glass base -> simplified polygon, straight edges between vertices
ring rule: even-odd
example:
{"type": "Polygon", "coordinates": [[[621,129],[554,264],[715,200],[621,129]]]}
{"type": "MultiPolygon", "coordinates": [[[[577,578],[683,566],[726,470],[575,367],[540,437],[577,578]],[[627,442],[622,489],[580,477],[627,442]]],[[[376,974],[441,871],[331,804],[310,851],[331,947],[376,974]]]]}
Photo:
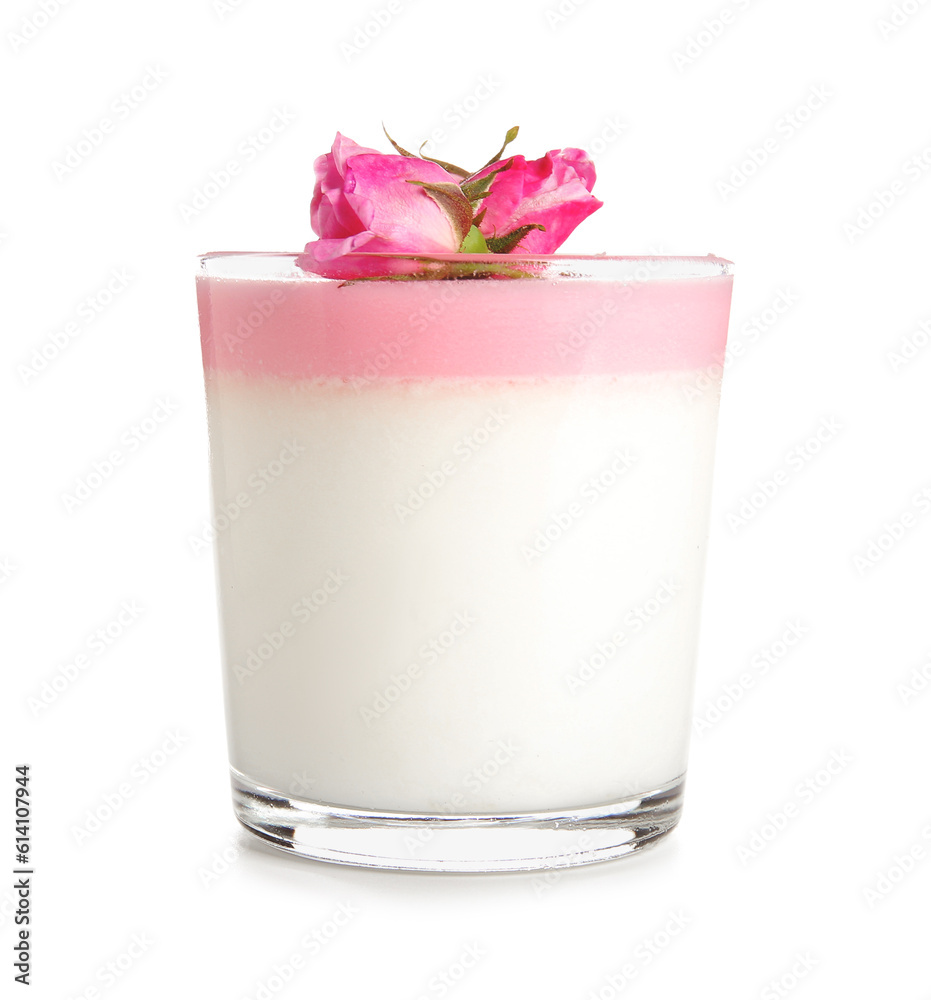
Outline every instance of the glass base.
{"type": "Polygon", "coordinates": [[[592,807],[507,815],[412,814],[351,809],[292,797],[255,783],[231,767],[234,808],[238,820],[252,833],[277,848],[311,859],[351,865],[388,869],[441,872],[503,872],[561,868],[615,859],[641,851],[664,837],[679,822],[685,775],[668,784],[635,797],[592,807]]]}

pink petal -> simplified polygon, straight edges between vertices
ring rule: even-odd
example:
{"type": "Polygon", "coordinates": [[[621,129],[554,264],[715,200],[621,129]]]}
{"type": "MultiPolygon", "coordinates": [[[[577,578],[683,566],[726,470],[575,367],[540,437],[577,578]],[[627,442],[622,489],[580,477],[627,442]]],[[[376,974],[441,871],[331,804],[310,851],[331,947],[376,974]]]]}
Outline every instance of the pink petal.
{"type": "Polygon", "coordinates": [[[311,204],[311,224],[314,232],[323,237],[349,236],[363,228],[357,217],[344,198],[343,190],[345,163],[351,155],[376,152],[358,144],[337,132],[330,153],[317,157],[314,164],[316,182],[311,204]]]}
{"type": "Polygon", "coordinates": [[[304,254],[298,256],[297,262],[300,267],[326,277],[347,280],[355,278],[415,273],[421,265],[412,260],[365,256],[367,253],[384,252],[396,252],[394,247],[386,244],[384,240],[369,232],[364,232],[344,240],[324,239],[310,242],[305,247],[304,254]]]}
{"type": "Polygon", "coordinates": [[[498,174],[492,183],[491,193],[483,202],[486,212],[480,227],[485,236],[503,235],[523,225],[536,222],[546,226],[546,231],[533,230],[522,240],[515,253],[547,254],[555,252],[581,221],[603,204],[589,192],[595,181],[594,166],[583,150],[571,148],[563,150],[552,150],[539,160],[527,161],[522,157],[514,157],[512,166],[498,174]]]}
{"type": "Polygon", "coordinates": [[[359,145],[350,139],[337,132],[331,151],[337,168],[340,173],[344,173],[345,164],[350,156],[362,154],[372,154],[379,155],[377,150],[359,145]]]}
{"type": "Polygon", "coordinates": [[[455,179],[438,165],[418,159],[391,155],[364,154],[351,157],[346,166],[345,197],[365,228],[378,235],[398,251],[456,252],[459,242],[448,216],[423,188],[407,181],[447,182],[455,179]]]}

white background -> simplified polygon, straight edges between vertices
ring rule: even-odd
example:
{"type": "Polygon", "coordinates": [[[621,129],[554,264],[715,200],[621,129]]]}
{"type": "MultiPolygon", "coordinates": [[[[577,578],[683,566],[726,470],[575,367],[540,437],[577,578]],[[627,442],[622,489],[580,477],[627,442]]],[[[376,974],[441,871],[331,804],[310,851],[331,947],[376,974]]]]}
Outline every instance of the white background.
{"type": "MultiPolygon", "coordinates": [[[[929,273],[931,14],[916,0],[698,2],[491,2],[238,0],[71,0],[49,17],[34,0],[9,0],[2,13],[3,173],[0,260],[4,280],[2,612],[6,635],[0,859],[13,869],[13,765],[32,763],[35,874],[33,996],[252,998],[270,996],[441,997],[468,946],[481,957],[448,993],[457,997],[771,996],[926,997],[931,805],[928,790],[931,709],[928,612],[931,521],[915,497],[930,484],[931,369],[929,273]],[[297,250],[308,240],[313,161],[339,129],[360,143],[385,148],[380,121],[406,146],[444,129],[434,154],[475,166],[491,155],[508,125],[522,126],[514,151],[533,157],[569,144],[594,152],[604,207],[577,230],[563,252],[720,254],[737,262],[729,367],[723,396],[696,711],[712,723],[694,737],[684,819],[667,841],[642,857],[549,876],[437,876],[383,873],[298,861],[254,843],[236,828],[228,800],[212,556],[191,550],[208,514],[207,446],[193,285],[194,256],[212,249],[297,250]],[[64,499],[115,448],[124,461],[88,499],[69,510],[64,499]],[[102,653],[87,641],[128,602],[141,610],[102,653]],[[238,174],[194,215],[181,211],[232,158],[238,174]],[[29,702],[83,652],[87,665],[40,711],[29,702]],[[793,622],[805,635],[763,675],[754,665],[793,622]],[[105,117],[114,127],[65,170],[56,167],[105,117]],[[240,148],[276,115],[288,125],[254,156],[240,148]],[[132,449],[133,428],[166,399],[173,412],[132,449]],[[78,830],[115,795],[119,808],[88,838],[78,830]],[[174,734],[181,745],[142,781],[146,760],[174,734]],[[342,904],[355,914],[332,938],[327,922],[342,904]],[[326,943],[311,955],[299,941],[317,928],[326,943]],[[734,705],[725,698],[745,673],[752,683],[734,705]],[[303,963],[284,988],[275,968],[303,963]],[[617,973],[628,963],[636,976],[623,988],[617,973]],[[37,372],[34,351],[55,355],[37,372]],[[682,931],[662,936],[676,913],[682,931]]],[[[0,880],[2,979],[12,979],[11,875],[0,880]]]]}

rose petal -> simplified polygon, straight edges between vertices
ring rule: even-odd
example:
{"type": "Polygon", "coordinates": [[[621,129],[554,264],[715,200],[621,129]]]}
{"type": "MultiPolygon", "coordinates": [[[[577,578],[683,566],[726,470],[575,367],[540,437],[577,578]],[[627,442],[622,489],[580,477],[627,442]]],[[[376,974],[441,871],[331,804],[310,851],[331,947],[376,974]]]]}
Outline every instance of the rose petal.
{"type": "Polygon", "coordinates": [[[415,158],[374,154],[353,155],[347,162],[344,190],[346,199],[365,229],[378,235],[397,251],[454,252],[458,249],[459,241],[449,216],[423,188],[407,181],[443,182],[455,179],[438,165],[415,158]]]}
{"type": "MultiPolygon", "coordinates": [[[[521,156],[513,156],[511,166],[497,174],[491,185],[490,193],[482,202],[485,212],[480,228],[485,236],[502,236],[523,225],[539,223],[546,227],[546,231],[532,230],[513,251],[517,253],[545,254],[554,253],[581,221],[603,204],[590,193],[595,180],[594,166],[582,150],[570,148],[562,150],[551,150],[542,158],[530,162],[521,156]]],[[[498,167],[499,163],[485,168],[479,176],[498,167]]]]}

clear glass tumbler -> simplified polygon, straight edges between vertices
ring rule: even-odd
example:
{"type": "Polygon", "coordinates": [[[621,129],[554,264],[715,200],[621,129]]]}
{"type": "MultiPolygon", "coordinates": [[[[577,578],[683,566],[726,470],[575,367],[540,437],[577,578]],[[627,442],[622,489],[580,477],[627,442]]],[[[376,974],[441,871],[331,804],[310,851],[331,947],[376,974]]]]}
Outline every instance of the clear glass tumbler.
{"type": "Polygon", "coordinates": [[[507,257],[504,265],[486,256],[388,259],[404,277],[343,282],[307,273],[294,254],[218,253],[202,257],[197,281],[208,413],[228,735],[235,814],[249,830],[278,847],[316,859],[389,868],[464,871],[547,869],[617,857],[656,842],[678,822],[686,767],[720,382],[731,294],[732,265],[719,257],[507,257]]]}

